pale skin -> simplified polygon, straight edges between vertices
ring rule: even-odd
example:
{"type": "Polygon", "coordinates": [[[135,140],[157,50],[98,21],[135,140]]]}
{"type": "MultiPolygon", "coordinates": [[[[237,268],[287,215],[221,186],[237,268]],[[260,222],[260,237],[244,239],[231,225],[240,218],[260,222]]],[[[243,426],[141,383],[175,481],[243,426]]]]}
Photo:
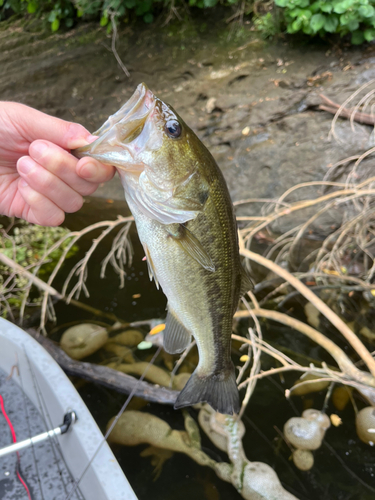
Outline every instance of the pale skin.
{"type": "Polygon", "coordinates": [[[70,150],[91,143],[95,138],[80,124],[69,122],[53,117],[22,104],[10,102],[0,102],[0,214],[24,219],[32,223],[47,226],[57,226],[63,223],[66,213],[71,213],[81,209],[83,202],[83,197],[93,194],[100,184],[111,179],[115,172],[114,168],[87,157],[79,160],[70,154],[70,150]]]}

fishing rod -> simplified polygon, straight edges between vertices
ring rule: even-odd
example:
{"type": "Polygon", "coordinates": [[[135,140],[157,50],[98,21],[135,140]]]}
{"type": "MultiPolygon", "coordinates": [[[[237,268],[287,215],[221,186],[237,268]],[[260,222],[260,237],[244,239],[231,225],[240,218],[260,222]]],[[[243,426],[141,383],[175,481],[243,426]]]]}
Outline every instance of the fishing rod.
{"type": "Polygon", "coordinates": [[[11,453],[16,452],[22,449],[27,448],[36,444],[44,441],[55,436],[63,435],[68,432],[71,427],[78,419],[77,415],[75,411],[70,411],[64,415],[63,422],[60,426],[27,439],[2,448],[0,448],[0,458],[11,453]]]}

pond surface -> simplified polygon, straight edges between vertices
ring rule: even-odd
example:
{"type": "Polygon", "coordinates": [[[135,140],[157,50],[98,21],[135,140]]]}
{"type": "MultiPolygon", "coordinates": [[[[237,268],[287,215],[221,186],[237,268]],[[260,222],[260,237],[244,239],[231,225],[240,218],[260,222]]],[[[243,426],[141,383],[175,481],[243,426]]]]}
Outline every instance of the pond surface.
{"type": "MultiPolygon", "coordinates": [[[[374,449],[362,443],[356,435],[354,423],[354,412],[350,404],[340,413],[330,402],[326,414],[337,413],[342,419],[343,425],[328,430],[322,447],[314,453],[315,465],[309,473],[297,470],[290,459],[291,452],[281,437],[281,432],[286,421],[293,416],[299,416],[305,408],[323,409],[325,392],[313,393],[300,397],[285,398],[284,391],[292,385],[298,376],[291,374],[282,377],[276,376],[259,380],[243,420],[247,430],[242,443],[249,461],[262,461],[272,466],[276,471],[284,487],[301,500],[369,500],[375,498],[375,462],[374,449]]],[[[149,457],[140,457],[147,445],[133,447],[114,446],[114,451],[139,499],[169,500],[177,497],[182,500],[194,498],[213,500],[232,500],[242,498],[231,485],[220,480],[211,469],[199,466],[186,456],[176,454],[164,463],[160,476],[154,481],[155,469],[149,457]]],[[[143,251],[134,230],[131,236],[135,256],[124,289],[118,289],[118,278],[110,268],[105,279],[99,279],[99,266],[111,246],[111,236],[98,248],[89,267],[88,286],[91,299],[80,299],[103,311],[112,312],[125,321],[135,321],[153,318],[164,318],[166,302],[164,295],[149,281],[146,264],[142,261],[143,251]],[[139,293],[141,297],[135,300],[132,296],[139,293]]],[[[294,358],[303,364],[307,362],[307,357],[332,363],[325,352],[300,334],[280,325],[262,322],[263,335],[268,342],[280,349],[301,354],[294,358]]],[[[108,420],[118,412],[125,400],[125,396],[81,381],[75,381],[80,393],[104,433],[108,420]]],[[[79,216],[68,216],[67,225],[75,230],[98,220],[113,219],[119,213],[127,215],[125,202],[107,203],[103,200],[90,199],[79,216]]],[[[148,412],[166,421],[173,429],[184,430],[183,414],[167,406],[152,404],[143,404],[134,399],[129,408],[148,412]]],[[[56,307],[58,325],[74,321],[86,322],[97,318],[79,309],[59,303],[56,307]]],[[[202,445],[204,452],[216,461],[227,461],[227,455],[216,448],[202,431],[202,445]]],[[[69,268],[75,259],[80,258],[91,243],[91,238],[81,242],[79,254],[66,264],[69,268]]],[[[287,307],[294,307],[296,317],[304,318],[302,303],[298,300],[287,307]]],[[[154,350],[147,351],[133,351],[134,356],[142,360],[149,359],[154,350]]],[[[265,355],[262,359],[262,370],[275,365],[265,355]]],[[[245,321],[239,325],[239,332],[246,334],[247,325],[245,321]]],[[[233,359],[238,366],[239,352],[234,348],[233,359]]],[[[189,408],[189,413],[196,419],[197,411],[189,408]]],[[[98,362],[101,358],[94,355],[91,360],[98,362]]],[[[155,364],[164,366],[160,357],[155,364]]],[[[62,273],[66,277],[68,269],[62,273]]]]}

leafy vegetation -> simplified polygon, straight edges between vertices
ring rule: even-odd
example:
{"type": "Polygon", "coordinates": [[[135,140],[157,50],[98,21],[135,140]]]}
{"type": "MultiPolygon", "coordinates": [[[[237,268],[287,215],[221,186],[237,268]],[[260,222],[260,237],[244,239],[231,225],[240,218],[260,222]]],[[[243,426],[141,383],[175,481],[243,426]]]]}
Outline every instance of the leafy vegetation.
{"type": "Polygon", "coordinates": [[[0,21],[13,13],[18,14],[31,14],[45,17],[50,24],[52,31],[57,31],[63,24],[68,28],[72,26],[77,18],[99,18],[101,26],[108,26],[109,30],[111,26],[110,20],[112,18],[116,20],[123,19],[126,21],[132,18],[142,18],[144,22],[149,23],[153,22],[155,16],[164,10],[180,7],[184,8],[188,6],[201,9],[214,7],[218,5],[232,6],[242,3],[242,0],[0,0],[0,21]]]}
{"type": "MultiPolygon", "coordinates": [[[[312,36],[318,35],[322,37],[335,33],[343,36],[351,34],[351,43],[356,44],[360,44],[366,41],[371,41],[375,39],[375,0],[275,0],[276,6],[280,8],[282,19],[288,33],[292,34],[300,32],[312,36]]],[[[266,33],[270,32],[270,16],[267,20],[265,17],[271,14],[266,14],[259,23],[260,31],[263,27],[266,33]]]]}
{"type": "MultiPolygon", "coordinates": [[[[15,226],[11,226],[6,230],[0,224],[0,253],[24,268],[32,271],[35,270],[35,275],[43,280],[47,280],[65,250],[70,243],[70,239],[64,240],[62,244],[51,251],[48,256],[48,260],[42,260],[47,250],[53,247],[65,235],[70,231],[61,227],[46,227],[30,224],[21,220],[15,226]]],[[[7,317],[17,314],[22,305],[41,305],[42,295],[36,294],[29,298],[30,290],[29,279],[22,274],[15,274],[14,270],[3,263],[0,258],[0,316],[7,317]]],[[[75,254],[78,249],[77,245],[69,250],[66,259],[75,254]]]]}

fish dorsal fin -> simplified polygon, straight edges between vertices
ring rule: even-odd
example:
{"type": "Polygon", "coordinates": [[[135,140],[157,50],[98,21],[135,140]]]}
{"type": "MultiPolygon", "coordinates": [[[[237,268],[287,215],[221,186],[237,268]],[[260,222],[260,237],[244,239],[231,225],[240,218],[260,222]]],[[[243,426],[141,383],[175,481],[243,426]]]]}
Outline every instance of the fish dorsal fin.
{"type": "Polygon", "coordinates": [[[248,275],[246,270],[241,265],[241,280],[240,297],[243,297],[248,291],[253,289],[254,287],[253,283],[251,279],[248,275]]]}
{"type": "Polygon", "coordinates": [[[187,347],[190,343],[191,339],[191,334],[179,321],[173,311],[169,308],[166,320],[166,325],[165,329],[163,333],[163,345],[164,349],[167,353],[174,354],[183,352],[187,347]]]}
{"type": "Polygon", "coordinates": [[[194,235],[192,232],[187,229],[184,225],[180,224],[176,225],[169,225],[167,228],[168,233],[182,248],[188,255],[199,263],[203,267],[207,270],[213,272],[215,271],[215,266],[212,260],[198,239],[194,235]]]}
{"type": "Polygon", "coordinates": [[[144,248],[148,270],[150,280],[151,282],[153,278],[154,279],[157,289],[159,289],[159,283],[156,274],[151,256],[149,251],[147,245],[143,244],[144,248]]]}

